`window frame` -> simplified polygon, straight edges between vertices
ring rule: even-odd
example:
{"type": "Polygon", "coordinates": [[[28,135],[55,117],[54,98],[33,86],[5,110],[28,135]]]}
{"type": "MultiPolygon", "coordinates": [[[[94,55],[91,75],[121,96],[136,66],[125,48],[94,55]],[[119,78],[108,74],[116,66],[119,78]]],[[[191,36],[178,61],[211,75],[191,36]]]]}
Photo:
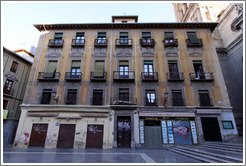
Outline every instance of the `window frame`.
{"type": "Polygon", "coordinates": [[[19,64],[18,62],[14,61],[13,61],[10,68],[10,71],[16,74],[18,70],[19,64]],[[12,71],[12,70],[14,67],[13,66],[15,62],[16,66],[15,71],[12,71]]]}
{"type": "MultiPolygon", "coordinates": [[[[13,90],[14,84],[15,82],[13,80],[7,79],[6,78],[3,90],[3,93],[7,94],[11,94],[11,93],[13,90]],[[12,82],[11,87],[11,89],[10,90],[6,89],[8,88],[6,84],[7,80],[9,82],[12,82]],[[8,91],[10,92],[5,92],[8,91]]],[[[9,84],[10,83],[8,83],[8,84],[9,84]]]]}
{"type": "Polygon", "coordinates": [[[222,123],[223,129],[234,129],[234,127],[232,121],[228,120],[222,120],[222,123]],[[225,123],[230,123],[231,124],[231,128],[225,126],[225,123]]]}
{"type": "Polygon", "coordinates": [[[3,99],[3,109],[7,109],[9,104],[9,100],[6,99],[3,99]],[[5,102],[7,102],[7,104],[5,102]],[[6,107],[4,107],[5,105],[6,107]],[[4,104],[5,103],[5,104],[4,104]],[[6,105],[5,104],[6,104],[6,105]]]}

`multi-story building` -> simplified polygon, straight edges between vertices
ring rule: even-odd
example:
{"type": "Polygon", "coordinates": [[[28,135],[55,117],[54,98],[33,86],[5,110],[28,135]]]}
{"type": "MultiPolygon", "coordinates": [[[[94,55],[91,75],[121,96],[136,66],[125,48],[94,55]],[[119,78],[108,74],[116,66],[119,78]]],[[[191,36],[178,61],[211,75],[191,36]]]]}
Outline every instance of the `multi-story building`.
{"type": "Polygon", "coordinates": [[[137,23],[138,16],[112,16],[112,23],[95,24],[39,24],[34,26],[43,33],[40,37],[32,71],[26,93],[14,146],[18,148],[25,148],[29,146],[41,146],[47,148],[66,147],[79,148],[101,148],[106,149],[115,147],[120,148],[159,148],[169,144],[197,144],[206,140],[218,141],[231,139],[237,135],[235,123],[225,85],[211,34],[218,23],[137,23]]]}
{"type": "Polygon", "coordinates": [[[219,22],[212,34],[215,46],[222,70],[229,96],[237,126],[238,131],[240,135],[243,135],[243,3],[218,3],[213,2],[209,3],[205,2],[201,2],[197,3],[173,3],[176,19],[177,22],[219,22]]]}
{"type": "Polygon", "coordinates": [[[21,111],[20,104],[21,104],[23,100],[26,87],[32,64],[32,60],[34,57],[33,55],[26,51],[29,55],[29,59],[18,54],[4,47],[3,48],[3,116],[3,145],[5,146],[10,144],[14,142],[14,139],[19,119],[21,111]]]}

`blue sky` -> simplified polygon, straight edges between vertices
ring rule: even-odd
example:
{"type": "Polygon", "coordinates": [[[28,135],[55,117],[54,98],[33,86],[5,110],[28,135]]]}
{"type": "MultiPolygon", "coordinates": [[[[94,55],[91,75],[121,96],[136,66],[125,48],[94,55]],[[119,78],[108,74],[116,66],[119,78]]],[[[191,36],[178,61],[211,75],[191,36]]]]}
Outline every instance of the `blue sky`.
{"type": "Polygon", "coordinates": [[[138,22],[175,22],[175,18],[172,4],[164,2],[133,2],[135,3],[127,2],[106,2],[102,3],[96,2],[83,2],[85,3],[73,2],[66,3],[62,2],[53,2],[53,3],[28,1],[19,3],[20,2],[3,2],[2,0],[1,4],[2,14],[1,13],[2,29],[1,33],[2,39],[2,45],[9,49],[13,50],[23,48],[28,49],[29,45],[37,46],[38,41],[40,33],[32,24],[41,24],[64,23],[111,23],[111,15],[138,15],[138,22]]]}

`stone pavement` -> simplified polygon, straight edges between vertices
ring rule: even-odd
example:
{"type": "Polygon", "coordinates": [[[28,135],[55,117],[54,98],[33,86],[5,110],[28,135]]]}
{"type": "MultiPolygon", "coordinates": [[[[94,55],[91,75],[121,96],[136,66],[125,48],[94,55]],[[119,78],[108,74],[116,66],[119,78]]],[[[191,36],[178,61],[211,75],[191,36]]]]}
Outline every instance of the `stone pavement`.
{"type": "Polygon", "coordinates": [[[104,163],[202,163],[204,162],[194,159],[169,151],[165,149],[140,149],[142,150],[136,149],[113,149],[109,150],[93,149],[78,150],[70,149],[51,149],[37,148],[19,149],[5,148],[3,154],[3,164],[6,163],[99,163],[97,164],[104,163]]]}

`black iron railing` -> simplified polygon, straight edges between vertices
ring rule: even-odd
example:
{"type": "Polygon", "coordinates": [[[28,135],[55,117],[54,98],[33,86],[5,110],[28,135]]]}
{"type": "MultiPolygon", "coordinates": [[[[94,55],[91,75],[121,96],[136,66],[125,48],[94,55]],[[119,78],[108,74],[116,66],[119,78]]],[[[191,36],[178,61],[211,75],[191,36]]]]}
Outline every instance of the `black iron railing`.
{"type": "Polygon", "coordinates": [[[158,81],[158,72],[142,72],[141,75],[142,81],[158,81]]]}
{"type": "Polygon", "coordinates": [[[203,45],[202,39],[186,39],[187,45],[189,47],[202,47],[203,45]]]}
{"type": "Polygon", "coordinates": [[[91,73],[90,77],[91,81],[106,81],[107,76],[107,72],[91,72],[91,73]]]}
{"type": "Polygon", "coordinates": [[[191,81],[213,81],[214,80],[213,73],[191,73],[189,74],[190,76],[191,81]]]}
{"type": "MultiPolygon", "coordinates": [[[[65,104],[68,105],[76,105],[77,103],[78,97],[71,98],[67,97],[65,97],[65,104]]],[[[76,95],[77,95],[77,94],[76,93],[76,95]]]]}
{"type": "Polygon", "coordinates": [[[40,81],[59,81],[60,75],[60,73],[58,72],[39,72],[38,79],[40,81]]]}
{"type": "Polygon", "coordinates": [[[72,44],[71,42],[72,47],[84,47],[85,41],[85,39],[72,39],[72,44]]]}
{"type": "Polygon", "coordinates": [[[175,72],[170,72],[166,74],[167,76],[167,80],[170,81],[183,81],[184,80],[184,76],[183,73],[175,72]]]}
{"type": "Polygon", "coordinates": [[[66,72],[65,79],[67,81],[81,81],[82,77],[82,73],[80,72],[66,72]]]}
{"type": "Polygon", "coordinates": [[[132,45],[132,39],[124,38],[120,39],[116,39],[115,43],[116,41],[116,46],[119,47],[131,47],[132,45]]]}
{"type": "Polygon", "coordinates": [[[135,72],[133,71],[114,71],[113,74],[113,79],[116,81],[134,81],[135,79],[135,72]]]}
{"type": "Polygon", "coordinates": [[[178,39],[165,39],[163,40],[164,44],[164,47],[177,47],[178,45],[178,39]]]}
{"type": "Polygon", "coordinates": [[[145,105],[148,106],[155,106],[159,105],[157,104],[158,100],[158,98],[152,99],[149,98],[145,98],[145,105]]]}
{"type": "Polygon", "coordinates": [[[155,40],[150,38],[144,38],[140,39],[140,45],[143,47],[154,47],[155,45],[155,40]]]}
{"type": "Polygon", "coordinates": [[[99,39],[95,39],[94,42],[94,46],[97,47],[107,47],[108,40],[107,39],[103,39],[97,38],[99,39]]]}
{"type": "Polygon", "coordinates": [[[48,45],[50,47],[63,47],[64,40],[62,39],[50,39],[48,45]]]}

